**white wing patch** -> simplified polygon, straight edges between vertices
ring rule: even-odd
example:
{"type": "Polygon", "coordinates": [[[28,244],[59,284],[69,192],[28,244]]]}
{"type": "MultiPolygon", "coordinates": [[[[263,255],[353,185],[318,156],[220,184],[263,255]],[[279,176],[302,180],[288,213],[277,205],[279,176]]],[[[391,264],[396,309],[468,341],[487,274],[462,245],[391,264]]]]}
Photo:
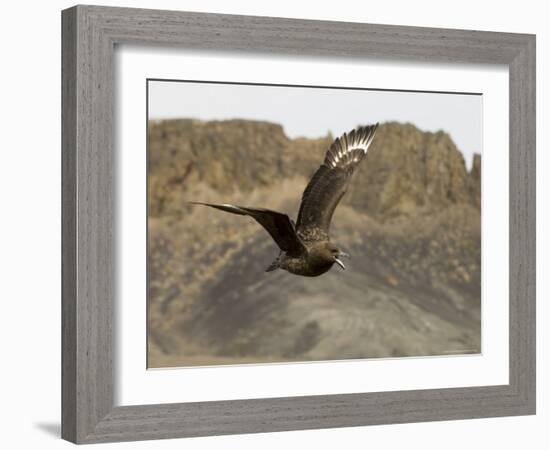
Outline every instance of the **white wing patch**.
{"type": "Polygon", "coordinates": [[[368,148],[372,141],[376,132],[378,124],[357,128],[348,133],[345,133],[334,141],[327,152],[325,159],[324,164],[331,168],[339,167],[344,168],[352,164],[354,165],[361,161],[361,160],[367,152],[368,148]]]}

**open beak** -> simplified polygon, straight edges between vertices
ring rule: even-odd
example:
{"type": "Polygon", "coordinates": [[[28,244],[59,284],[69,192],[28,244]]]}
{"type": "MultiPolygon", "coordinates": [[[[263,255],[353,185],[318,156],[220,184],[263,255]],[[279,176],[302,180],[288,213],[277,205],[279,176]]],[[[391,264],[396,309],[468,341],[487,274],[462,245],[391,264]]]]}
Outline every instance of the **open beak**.
{"type": "Polygon", "coordinates": [[[334,257],[335,262],[344,270],[346,270],[346,268],[342,261],[337,257],[334,257]]]}

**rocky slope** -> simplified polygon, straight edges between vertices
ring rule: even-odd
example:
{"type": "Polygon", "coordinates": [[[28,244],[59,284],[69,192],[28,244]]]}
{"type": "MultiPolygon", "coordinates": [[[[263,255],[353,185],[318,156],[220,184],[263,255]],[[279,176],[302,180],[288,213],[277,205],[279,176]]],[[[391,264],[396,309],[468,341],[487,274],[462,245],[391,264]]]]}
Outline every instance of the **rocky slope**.
{"type": "Polygon", "coordinates": [[[246,121],[201,122],[194,120],[170,120],[149,124],[149,360],[151,366],[355,358],[480,352],[480,203],[481,159],[476,155],[471,172],[467,172],[462,155],[446,133],[425,133],[409,124],[388,123],[381,126],[367,156],[354,178],[352,187],[336,211],[333,223],[333,240],[353,255],[346,272],[335,269],[316,279],[300,278],[282,271],[263,273],[278,251],[266,232],[250,219],[185,204],[187,200],[226,202],[279,209],[295,216],[303,188],[320,163],[332,136],[316,139],[289,139],[277,124],[246,121]]]}

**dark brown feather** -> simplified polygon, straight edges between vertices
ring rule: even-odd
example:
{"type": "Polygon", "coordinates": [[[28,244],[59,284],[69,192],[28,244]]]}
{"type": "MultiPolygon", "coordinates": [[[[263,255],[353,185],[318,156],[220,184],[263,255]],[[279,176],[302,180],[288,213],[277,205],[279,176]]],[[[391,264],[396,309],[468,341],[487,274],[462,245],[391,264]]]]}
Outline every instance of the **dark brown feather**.
{"type": "Polygon", "coordinates": [[[192,204],[202,205],[212,207],[230,213],[249,216],[256,220],[271,236],[280,248],[288,254],[297,256],[306,250],[304,245],[297,234],[293,223],[287,215],[276,211],[260,208],[252,208],[235,205],[225,204],[215,204],[196,202],[189,202],[192,204]]]}
{"type": "Polygon", "coordinates": [[[355,169],[364,157],[377,129],[378,124],[370,126],[361,127],[343,135],[335,140],[328,150],[323,163],[311,179],[303,193],[296,228],[300,237],[307,241],[328,239],[331,220],[334,212],[339,202],[347,190],[355,169]]]}

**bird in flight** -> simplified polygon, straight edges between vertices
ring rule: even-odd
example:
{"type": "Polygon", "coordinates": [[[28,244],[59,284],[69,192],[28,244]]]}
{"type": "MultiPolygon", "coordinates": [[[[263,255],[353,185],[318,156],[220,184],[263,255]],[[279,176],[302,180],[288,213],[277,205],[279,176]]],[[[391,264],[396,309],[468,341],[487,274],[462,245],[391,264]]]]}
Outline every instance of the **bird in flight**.
{"type": "Polygon", "coordinates": [[[269,272],[278,269],[282,269],[297,275],[311,277],[322,275],[330,269],[335,263],[345,270],[345,266],[341,258],[350,256],[329,240],[329,230],[332,217],[336,207],[350,184],[354,171],[366,154],[378,127],[378,123],[370,126],[359,127],[337,138],[328,149],[323,163],[315,173],[304,190],[296,223],[283,213],[267,209],[247,207],[229,204],[216,204],[197,202],[189,203],[211,207],[230,213],[252,217],[269,233],[280,249],[280,254],[265,271],[269,272]]]}

